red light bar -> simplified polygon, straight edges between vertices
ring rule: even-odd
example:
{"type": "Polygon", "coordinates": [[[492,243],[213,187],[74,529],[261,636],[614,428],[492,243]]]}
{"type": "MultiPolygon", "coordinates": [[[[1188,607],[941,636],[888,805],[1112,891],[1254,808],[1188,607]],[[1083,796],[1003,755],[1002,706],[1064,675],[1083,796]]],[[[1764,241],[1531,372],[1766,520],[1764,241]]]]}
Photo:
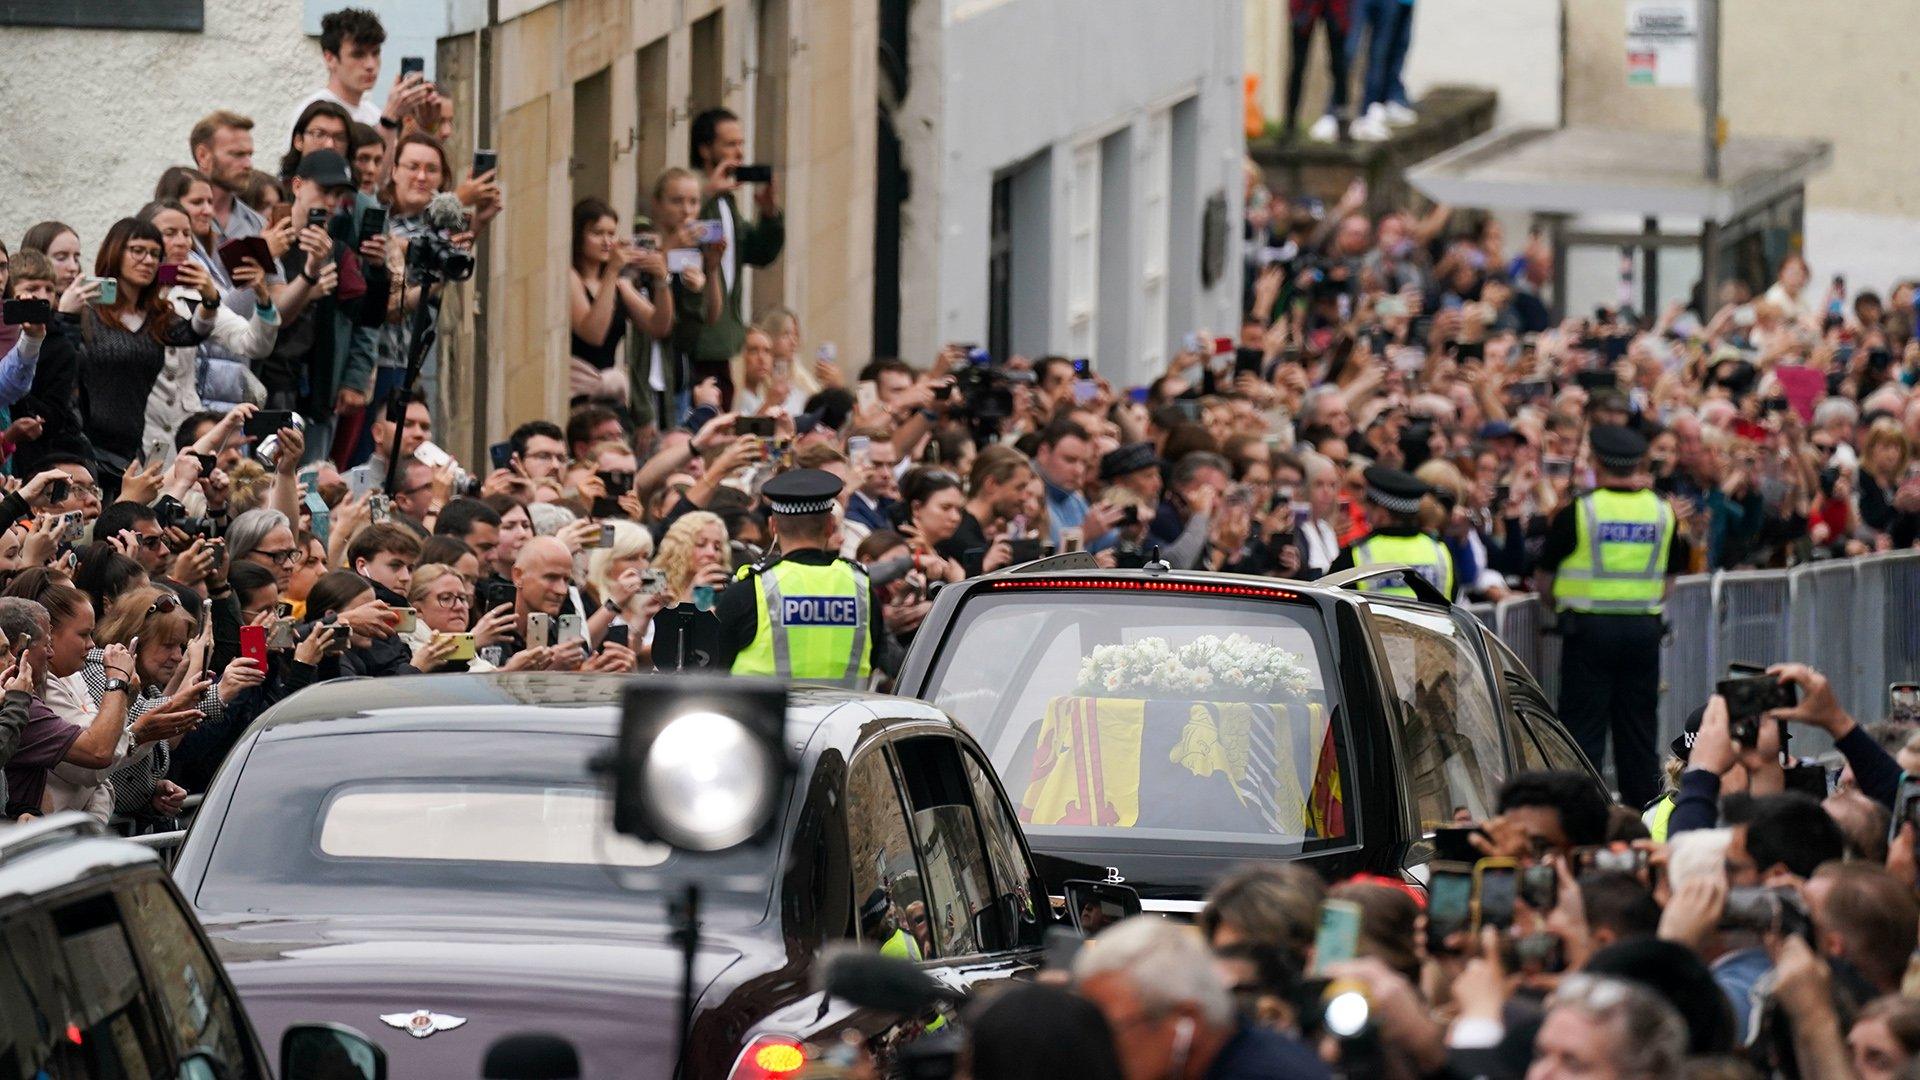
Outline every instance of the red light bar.
{"type": "Polygon", "coordinates": [[[995,590],[1065,589],[1163,592],[1265,599],[1300,600],[1299,594],[1279,589],[1232,584],[1210,584],[1180,581],[1125,579],[1032,579],[995,581],[991,586],[995,590]]]}

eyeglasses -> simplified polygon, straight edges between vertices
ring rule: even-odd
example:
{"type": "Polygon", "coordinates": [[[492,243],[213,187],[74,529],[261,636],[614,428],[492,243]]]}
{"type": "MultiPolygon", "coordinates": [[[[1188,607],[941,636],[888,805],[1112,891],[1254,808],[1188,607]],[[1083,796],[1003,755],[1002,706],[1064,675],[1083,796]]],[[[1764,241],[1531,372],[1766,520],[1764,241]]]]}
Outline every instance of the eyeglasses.
{"type": "Polygon", "coordinates": [[[443,607],[471,607],[471,598],[464,592],[454,592],[446,594],[431,596],[435,603],[443,607]]]}
{"type": "Polygon", "coordinates": [[[274,550],[256,549],[249,555],[262,557],[280,566],[290,566],[303,555],[302,550],[295,548],[274,550]]]}
{"type": "Polygon", "coordinates": [[[139,538],[140,545],[148,549],[157,551],[163,549],[165,542],[163,537],[155,536],[143,536],[139,538]]]}
{"type": "Polygon", "coordinates": [[[164,253],[159,249],[142,246],[143,247],[130,247],[125,250],[128,257],[138,260],[159,262],[164,253]]]}

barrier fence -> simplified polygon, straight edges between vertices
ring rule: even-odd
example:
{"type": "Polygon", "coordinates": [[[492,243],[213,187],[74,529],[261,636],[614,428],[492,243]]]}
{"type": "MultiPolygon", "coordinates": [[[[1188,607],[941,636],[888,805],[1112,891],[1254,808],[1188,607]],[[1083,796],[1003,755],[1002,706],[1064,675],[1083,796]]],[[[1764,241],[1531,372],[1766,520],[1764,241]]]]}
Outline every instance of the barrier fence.
{"type": "MultiPolygon", "coordinates": [[[[1733,571],[1676,578],[1664,609],[1669,631],[1661,650],[1660,746],[1681,732],[1688,714],[1707,699],[1729,662],[1773,663],[1798,660],[1826,673],[1844,707],[1862,724],[1885,717],[1889,683],[1920,680],[1920,550],[1811,563],[1786,570],[1733,571]]],[[[1543,606],[1536,595],[1467,607],[1517,654],[1555,702],[1558,698],[1560,638],[1546,630],[1543,606]]],[[[1823,732],[1801,729],[1795,731],[1794,753],[1810,758],[1831,747],[1823,732]]]]}

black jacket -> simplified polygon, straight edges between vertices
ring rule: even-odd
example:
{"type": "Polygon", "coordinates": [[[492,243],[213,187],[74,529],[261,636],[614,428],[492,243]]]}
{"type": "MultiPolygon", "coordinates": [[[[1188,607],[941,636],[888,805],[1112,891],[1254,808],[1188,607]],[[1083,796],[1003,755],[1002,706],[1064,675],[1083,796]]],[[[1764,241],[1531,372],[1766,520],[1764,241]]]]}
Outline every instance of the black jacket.
{"type": "Polygon", "coordinates": [[[42,437],[17,447],[12,460],[14,474],[26,480],[44,469],[41,463],[50,454],[74,454],[91,463],[95,451],[86,434],[80,409],[79,321],[76,316],[62,315],[48,326],[29,393],[12,407],[13,418],[35,417],[43,421],[42,437]]]}

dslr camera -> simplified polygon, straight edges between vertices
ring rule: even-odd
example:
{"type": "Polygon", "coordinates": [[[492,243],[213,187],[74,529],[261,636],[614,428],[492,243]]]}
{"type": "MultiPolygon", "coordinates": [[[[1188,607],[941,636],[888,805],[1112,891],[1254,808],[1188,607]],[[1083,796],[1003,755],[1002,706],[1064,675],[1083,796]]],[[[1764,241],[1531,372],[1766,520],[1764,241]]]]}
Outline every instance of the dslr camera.
{"type": "Polygon", "coordinates": [[[428,281],[456,282],[471,279],[477,265],[472,254],[455,246],[445,231],[435,230],[424,234],[410,241],[407,254],[408,279],[415,282],[428,281]]]}

